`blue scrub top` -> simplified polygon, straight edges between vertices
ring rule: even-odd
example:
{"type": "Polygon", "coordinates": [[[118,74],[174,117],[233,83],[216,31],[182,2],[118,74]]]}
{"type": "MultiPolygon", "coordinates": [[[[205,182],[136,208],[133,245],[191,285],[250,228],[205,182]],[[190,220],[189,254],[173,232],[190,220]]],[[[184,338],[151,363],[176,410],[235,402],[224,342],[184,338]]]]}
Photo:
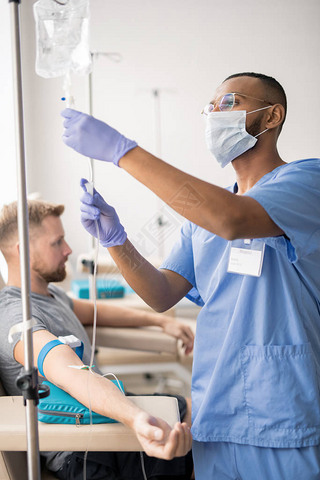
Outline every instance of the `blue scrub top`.
{"type": "Polygon", "coordinates": [[[298,447],[320,444],[320,398],[319,391],[320,355],[320,159],[308,159],[282,165],[260,179],[246,194],[259,202],[278,226],[286,233],[282,236],[257,239],[265,244],[264,260],[260,277],[227,272],[232,243],[189,222],[183,225],[180,239],[161,268],[177,272],[194,286],[186,297],[203,307],[197,319],[192,385],[193,435],[195,440],[204,442],[223,441],[269,447],[298,447]]]}

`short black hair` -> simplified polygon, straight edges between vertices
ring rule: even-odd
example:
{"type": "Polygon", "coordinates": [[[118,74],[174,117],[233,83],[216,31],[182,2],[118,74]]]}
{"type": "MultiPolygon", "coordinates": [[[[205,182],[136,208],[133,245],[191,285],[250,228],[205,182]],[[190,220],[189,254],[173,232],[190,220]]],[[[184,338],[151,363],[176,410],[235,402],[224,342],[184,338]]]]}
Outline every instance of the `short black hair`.
{"type": "Polygon", "coordinates": [[[248,77],[257,78],[262,81],[266,88],[267,93],[270,95],[270,99],[271,103],[279,103],[283,106],[285,110],[285,114],[284,119],[282,123],[281,128],[285,120],[287,112],[287,100],[285,91],[281,84],[274,78],[270,76],[264,74],[252,72],[244,72],[240,73],[233,74],[227,77],[224,82],[230,79],[240,77],[248,77]]]}

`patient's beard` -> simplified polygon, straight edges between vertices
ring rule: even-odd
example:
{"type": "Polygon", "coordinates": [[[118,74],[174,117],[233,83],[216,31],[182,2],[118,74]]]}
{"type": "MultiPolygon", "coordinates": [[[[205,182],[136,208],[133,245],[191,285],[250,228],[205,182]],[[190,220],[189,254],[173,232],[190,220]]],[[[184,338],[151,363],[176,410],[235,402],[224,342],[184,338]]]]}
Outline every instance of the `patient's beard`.
{"type": "Polygon", "coordinates": [[[59,282],[63,281],[66,277],[66,269],[64,264],[61,268],[60,266],[56,271],[47,271],[44,267],[42,263],[43,262],[36,261],[38,262],[35,262],[32,268],[37,273],[48,283],[55,282],[59,282]]]}

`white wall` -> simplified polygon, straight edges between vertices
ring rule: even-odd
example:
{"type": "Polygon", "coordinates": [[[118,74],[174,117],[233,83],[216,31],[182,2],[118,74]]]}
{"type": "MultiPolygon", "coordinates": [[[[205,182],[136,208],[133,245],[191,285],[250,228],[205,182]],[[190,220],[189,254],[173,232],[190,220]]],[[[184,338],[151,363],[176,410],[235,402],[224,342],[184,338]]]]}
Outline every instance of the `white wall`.
{"type": "MultiPolygon", "coordinates": [[[[154,110],[153,89],[160,89],[162,152],[164,160],[194,175],[223,186],[233,182],[232,166],[221,170],[206,149],[204,141],[204,120],[200,114],[201,109],[211,98],[216,87],[229,74],[250,70],[268,74],[277,78],[287,91],[289,108],[287,121],[279,142],[280,153],[286,161],[320,155],[319,121],[320,101],[318,91],[320,72],[319,54],[320,34],[319,26],[320,6],[319,0],[176,0],[91,0],[91,51],[120,52],[123,61],[116,63],[101,57],[95,62],[93,79],[94,115],[107,121],[126,135],[137,140],[141,146],[155,153],[154,110]]],[[[25,115],[29,191],[38,191],[49,201],[62,202],[67,206],[64,218],[67,238],[74,250],[73,260],[79,253],[87,251],[89,241],[79,222],[79,179],[89,174],[86,160],[66,147],[61,141],[62,125],[59,113],[63,106],[60,100],[62,92],[62,78],[46,80],[35,75],[35,32],[31,0],[21,0],[25,115]]],[[[122,221],[131,237],[138,238],[145,225],[155,216],[161,205],[152,193],[115,167],[96,162],[96,185],[108,201],[116,207],[122,221]]],[[[1,203],[11,200],[12,189],[5,177],[13,162],[11,120],[9,57],[4,47],[1,52],[1,81],[5,78],[6,88],[0,90],[2,110],[1,121],[1,133],[4,156],[1,161],[1,203]]],[[[82,77],[73,77],[73,93],[77,108],[86,109],[87,80],[82,77]]],[[[8,5],[1,5],[1,19],[7,16],[8,5]]],[[[4,31],[0,29],[1,38],[9,33],[6,21],[4,31]]],[[[171,235],[164,248],[166,252],[174,239],[171,235]]]]}

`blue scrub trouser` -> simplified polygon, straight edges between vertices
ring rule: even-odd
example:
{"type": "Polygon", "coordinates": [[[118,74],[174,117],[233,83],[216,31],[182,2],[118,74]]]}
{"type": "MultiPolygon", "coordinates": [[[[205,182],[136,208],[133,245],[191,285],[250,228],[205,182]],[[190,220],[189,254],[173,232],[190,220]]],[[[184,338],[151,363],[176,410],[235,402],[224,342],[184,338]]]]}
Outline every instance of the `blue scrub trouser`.
{"type": "Polygon", "coordinates": [[[269,448],[223,442],[201,442],[193,441],[193,451],[195,474],[196,480],[320,480],[320,446],[316,446],[299,448],[269,448]]]}

